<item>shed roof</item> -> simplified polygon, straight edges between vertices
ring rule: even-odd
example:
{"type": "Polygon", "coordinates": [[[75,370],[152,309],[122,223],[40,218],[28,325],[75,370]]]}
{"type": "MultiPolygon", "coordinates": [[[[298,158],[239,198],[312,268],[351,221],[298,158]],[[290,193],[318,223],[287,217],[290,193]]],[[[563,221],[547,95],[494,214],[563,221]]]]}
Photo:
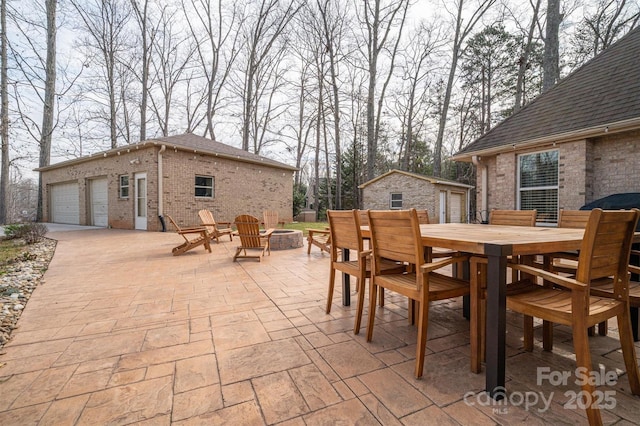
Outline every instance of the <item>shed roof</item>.
{"type": "Polygon", "coordinates": [[[591,60],[485,134],[453,156],[454,160],[469,161],[472,155],[496,154],[501,151],[527,145],[535,146],[547,143],[569,141],[640,128],[640,28],[636,28],[591,60]]]}
{"type": "Polygon", "coordinates": [[[152,138],[142,142],[127,145],[83,157],[61,162],[48,166],[36,169],[36,171],[44,171],[88,161],[94,161],[121,152],[135,148],[158,147],[164,145],[169,149],[172,149],[215,156],[250,163],[274,167],[293,171],[297,169],[284,163],[280,162],[224,144],[220,142],[190,133],[185,134],[156,138],[152,138]]]}
{"type": "Polygon", "coordinates": [[[442,184],[464,188],[467,189],[474,187],[472,186],[451,180],[430,176],[423,175],[395,169],[389,171],[358,186],[361,189],[386,177],[395,174],[399,174],[422,180],[427,181],[433,184],[442,184]]]}

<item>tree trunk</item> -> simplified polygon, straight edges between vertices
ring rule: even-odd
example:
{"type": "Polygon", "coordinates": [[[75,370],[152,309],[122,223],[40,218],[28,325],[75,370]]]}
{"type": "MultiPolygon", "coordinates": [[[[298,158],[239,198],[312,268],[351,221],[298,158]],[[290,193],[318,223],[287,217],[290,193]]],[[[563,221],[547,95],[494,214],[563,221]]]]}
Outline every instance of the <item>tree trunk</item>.
{"type": "Polygon", "coordinates": [[[525,45],[521,56],[519,59],[519,63],[516,88],[514,112],[517,112],[523,105],[523,99],[525,76],[530,55],[532,48],[533,38],[538,18],[538,14],[541,0],[537,0],[534,7],[532,20],[529,29],[525,45]]]}
{"type": "Polygon", "coordinates": [[[554,86],[559,81],[559,28],[562,18],[560,11],[560,0],[548,0],[547,11],[547,19],[543,65],[543,92],[554,86]]]}
{"type": "MultiPolygon", "coordinates": [[[[49,166],[50,161],[50,157],[54,112],[56,72],[56,12],[57,0],[46,0],[47,32],[47,46],[45,72],[45,88],[43,110],[43,116],[39,158],[39,167],[49,166]]],[[[43,218],[43,199],[42,174],[39,174],[39,181],[37,219],[40,222],[43,218]]]]}
{"type": "Polygon", "coordinates": [[[1,0],[0,5],[0,83],[0,94],[1,100],[0,123],[1,153],[2,161],[0,171],[0,224],[6,224],[8,217],[8,207],[9,169],[10,164],[9,159],[9,136],[8,129],[9,125],[8,112],[7,55],[6,14],[6,0],[1,0]]]}

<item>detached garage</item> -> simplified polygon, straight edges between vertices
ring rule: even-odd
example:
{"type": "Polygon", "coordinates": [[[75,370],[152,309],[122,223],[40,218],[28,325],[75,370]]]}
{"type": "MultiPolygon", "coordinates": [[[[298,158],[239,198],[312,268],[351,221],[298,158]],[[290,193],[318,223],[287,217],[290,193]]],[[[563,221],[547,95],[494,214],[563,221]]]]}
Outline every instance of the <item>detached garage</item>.
{"type": "Polygon", "coordinates": [[[50,202],[51,222],[66,224],[80,224],[79,195],[79,186],[77,182],[67,182],[51,185],[50,190],[50,202]]]}
{"type": "Polygon", "coordinates": [[[251,214],[260,218],[265,210],[276,210],[282,220],[291,221],[293,210],[293,173],[297,168],[215,141],[191,134],[184,134],[168,137],[156,138],[36,169],[42,176],[43,221],[47,222],[154,231],[166,230],[165,215],[169,215],[181,226],[191,226],[201,223],[197,213],[201,209],[210,209],[218,222],[230,222],[239,214],[251,214]]]}

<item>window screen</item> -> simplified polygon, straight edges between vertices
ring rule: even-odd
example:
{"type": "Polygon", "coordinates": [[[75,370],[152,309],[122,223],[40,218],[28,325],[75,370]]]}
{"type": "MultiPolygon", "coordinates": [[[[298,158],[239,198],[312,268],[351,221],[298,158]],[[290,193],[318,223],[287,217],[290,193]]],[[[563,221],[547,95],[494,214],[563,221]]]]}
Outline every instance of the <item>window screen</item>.
{"type": "Polygon", "coordinates": [[[213,198],[213,185],[214,179],[210,176],[201,176],[195,175],[195,197],[204,197],[213,198]]]}
{"type": "Polygon", "coordinates": [[[519,208],[522,210],[537,210],[537,223],[557,223],[558,217],[558,151],[554,150],[530,154],[520,155],[518,164],[519,168],[519,208]]]}
{"type": "Polygon", "coordinates": [[[390,208],[393,209],[402,209],[402,193],[391,193],[390,196],[390,208]]]}
{"type": "Polygon", "coordinates": [[[127,175],[123,175],[119,176],[119,197],[122,198],[128,198],[129,196],[129,176],[127,175]]]}

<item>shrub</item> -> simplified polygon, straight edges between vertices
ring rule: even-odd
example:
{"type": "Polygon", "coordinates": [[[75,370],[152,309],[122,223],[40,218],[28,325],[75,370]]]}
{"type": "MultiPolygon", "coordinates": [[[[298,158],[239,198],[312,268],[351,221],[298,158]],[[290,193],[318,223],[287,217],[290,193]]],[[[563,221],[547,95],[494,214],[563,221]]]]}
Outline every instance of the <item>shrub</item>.
{"type": "Polygon", "coordinates": [[[24,239],[27,244],[33,244],[42,240],[48,230],[45,224],[31,222],[30,223],[20,224],[13,224],[5,226],[4,230],[6,239],[17,239],[19,238],[24,239]]]}

